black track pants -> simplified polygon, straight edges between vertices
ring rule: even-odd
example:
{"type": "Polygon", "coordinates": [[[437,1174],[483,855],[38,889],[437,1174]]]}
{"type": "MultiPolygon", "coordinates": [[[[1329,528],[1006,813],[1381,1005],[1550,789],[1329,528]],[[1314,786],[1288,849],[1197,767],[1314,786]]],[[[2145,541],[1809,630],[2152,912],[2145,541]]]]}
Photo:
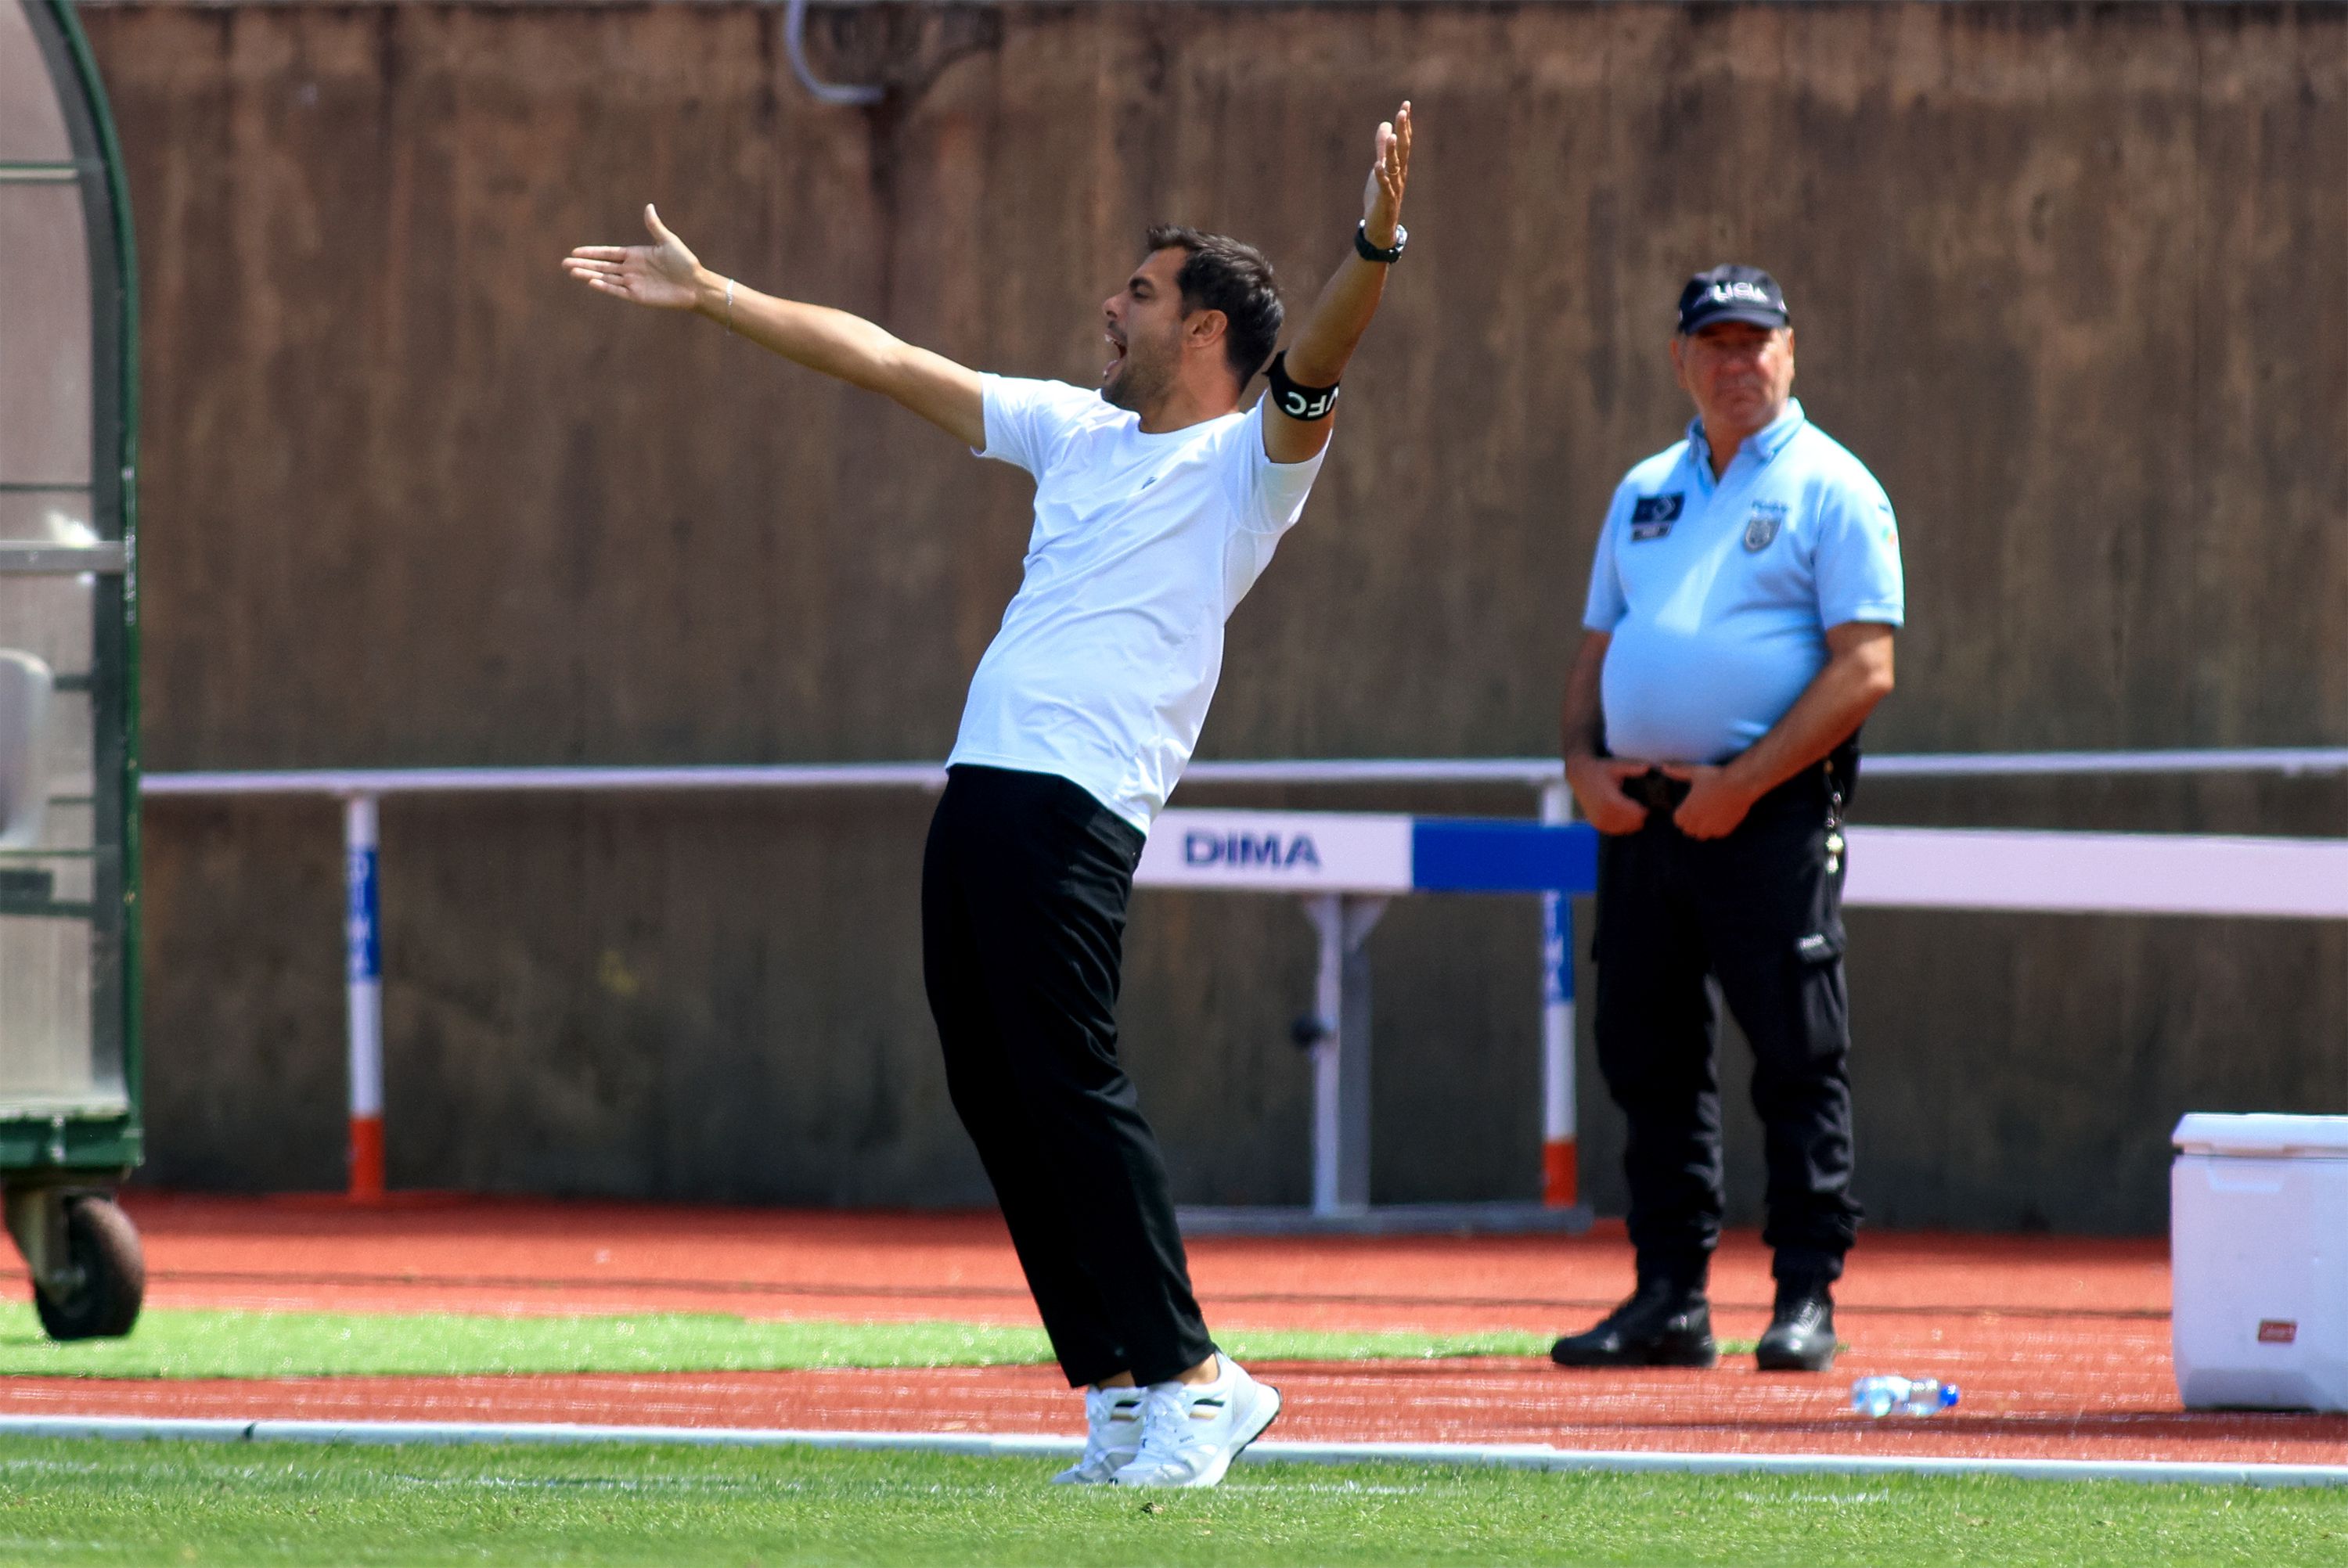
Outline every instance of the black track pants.
{"type": "Polygon", "coordinates": [[[1660,1275],[1699,1283],[1718,1237],[1725,1206],[1715,1017],[1706,979],[1710,975],[1755,1050],[1752,1097],[1764,1126],[1767,1173],[1766,1243],[1776,1251],[1776,1276],[1838,1277],[1862,1212],[1849,1195],[1852,1150],[1840,866],[1828,868],[1830,800],[1823,770],[1813,769],[1767,794],[1734,833],[1715,841],[1687,839],[1658,811],[1641,832],[1601,840],[1594,948],[1597,962],[1595,1032],[1600,1065],[1612,1098],[1628,1117],[1629,1231],[1643,1277],[1660,1275]]]}
{"type": "Polygon", "coordinates": [[[924,977],[955,1107],[985,1166],[1057,1358],[1072,1387],[1129,1372],[1142,1384],[1169,1380],[1215,1352],[1191,1290],[1162,1157],[1116,1053],[1116,1015],[1127,905],[1144,836],[1074,783],[1051,775],[963,765],[953,768],[930,831],[923,870],[924,977]]]}

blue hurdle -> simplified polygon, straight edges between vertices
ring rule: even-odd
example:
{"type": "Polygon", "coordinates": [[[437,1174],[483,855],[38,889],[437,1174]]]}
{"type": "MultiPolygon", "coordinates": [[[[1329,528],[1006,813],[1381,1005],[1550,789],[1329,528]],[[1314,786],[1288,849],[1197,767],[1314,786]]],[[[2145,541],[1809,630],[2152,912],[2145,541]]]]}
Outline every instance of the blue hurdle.
{"type": "Polygon", "coordinates": [[[1402,815],[1169,809],[1159,817],[1137,872],[1137,886],[1204,891],[1271,892],[1299,897],[1321,939],[1315,1009],[1307,1033],[1313,1063],[1312,1219],[1337,1224],[1370,1214],[1370,972],[1365,943],[1391,897],[1410,893],[1538,894],[1543,897],[1543,1206],[1560,1228],[1581,1228],[1589,1216],[1578,1204],[1573,1085],[1574,997],[1570,897],[1595,889],[1598,835],[1587,825],[1565,822],[1565,802],[1544,799],[1544,821],[1419,817],[1402,815]]]}

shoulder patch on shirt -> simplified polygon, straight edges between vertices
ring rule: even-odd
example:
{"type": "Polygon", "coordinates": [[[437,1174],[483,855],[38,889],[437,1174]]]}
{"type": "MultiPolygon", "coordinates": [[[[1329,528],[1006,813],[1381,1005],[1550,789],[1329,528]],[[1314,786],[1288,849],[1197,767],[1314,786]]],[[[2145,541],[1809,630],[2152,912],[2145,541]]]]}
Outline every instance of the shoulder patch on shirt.
{"type": "Polygon", "coordinates": [[[1782,502],[1761,501],[1754,504],[1745,532],[1743,541],[1745,548],[1750,552],[1757,552],[1767,548],[1779,536],[1787,514],[1787,505],[1782,502]]]}
{"type": "Polygon", "coordinates": [[[1635,503],[1631,518],[1632,538],[1634,542],[1661,538],[1668,533],[1684,510],[1684,492],[1640,497],[1635,503]]]}

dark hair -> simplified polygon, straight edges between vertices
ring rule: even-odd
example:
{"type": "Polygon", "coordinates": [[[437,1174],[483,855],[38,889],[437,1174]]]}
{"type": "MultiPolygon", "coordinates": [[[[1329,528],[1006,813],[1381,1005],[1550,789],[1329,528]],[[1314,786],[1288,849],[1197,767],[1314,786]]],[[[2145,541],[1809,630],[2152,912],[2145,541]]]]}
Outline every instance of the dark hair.
{"type": "Polygon", "coordinates": [[[1146,238],[1148,252],[1179,248],[1187,253],[1177,277],[1186,312],[1214,308],[1227,316],[1226,359],[1242,388],[1267,362],[1279,337],[1284,313],[1270,261],[1257,248],[1226,236],[1206,233],[1189,227],[1160,224],[1148,229],[1146,238]]]}

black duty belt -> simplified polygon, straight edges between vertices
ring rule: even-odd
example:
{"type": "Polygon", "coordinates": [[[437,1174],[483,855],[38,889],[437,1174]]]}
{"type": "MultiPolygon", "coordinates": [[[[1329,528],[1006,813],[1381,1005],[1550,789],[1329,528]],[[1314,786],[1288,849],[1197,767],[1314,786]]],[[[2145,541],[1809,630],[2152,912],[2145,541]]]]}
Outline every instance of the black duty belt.
{"type": "MultiPolygon", "coordinates": [[[[1623,779],[1622,785],[1624,795],[1653,814],[1670,815],[1686,798],[1692,786],[1689,782],[1674,778],[1656,768],[1623,779]]],[[[1774,788],[1767,798],[1824,783],[1828,794],[1830,825],[1839,827],[1846,794],[1842,774],[1830,762],[1810,766],[1774,788]]]]}
{"type": "Polygon", "coordinates": [[[1672,778],[1659,770],[1650,770],[1624,780],[1622,787],[1628,797],[1644,806],[1652,813],[1671,813],[1685,799],[1692,787],[1687,781],[1672,778]]]}

